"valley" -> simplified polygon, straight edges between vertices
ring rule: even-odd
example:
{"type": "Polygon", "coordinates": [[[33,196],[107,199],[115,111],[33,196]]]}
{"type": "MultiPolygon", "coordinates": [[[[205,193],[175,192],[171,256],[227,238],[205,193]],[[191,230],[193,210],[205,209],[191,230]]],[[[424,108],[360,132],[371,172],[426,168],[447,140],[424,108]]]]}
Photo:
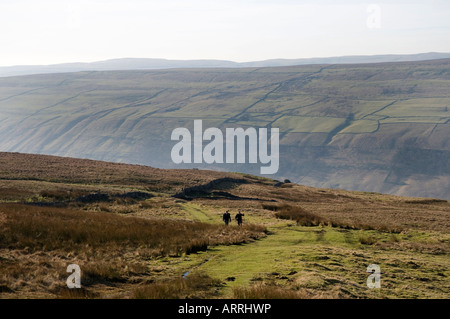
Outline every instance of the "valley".
{"type": "Polygon", "coordinates": [[[191,163],[177,164],[171,160],[171,151],[176,142],[171,140],[171,131],[181,127],[192,131],[195,120],[202,119],[204,127],[214,127],[224,131],[228,128],[280,129],[279,171],[266,177],[289,179],[294,182],[315,187],[334,188],[400,195],[449,199],[450,183],[449,104],[450,59],[424,61],[357,64],[323,64],[271,67],[176,69],[152,70],[90,71],[67,73],[41,74],[0,78],[0,151],[42,154],[145,165],[160,168],[197,168],[260,175],[260,165],[246,163],[222,164],[191,163]]]}

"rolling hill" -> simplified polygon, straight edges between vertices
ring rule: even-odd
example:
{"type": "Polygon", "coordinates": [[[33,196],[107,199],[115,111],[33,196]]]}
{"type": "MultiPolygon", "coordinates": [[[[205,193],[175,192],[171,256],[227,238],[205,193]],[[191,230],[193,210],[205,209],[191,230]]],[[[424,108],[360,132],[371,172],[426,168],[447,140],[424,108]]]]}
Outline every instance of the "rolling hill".
{"type": "Polygon", "coordinates": [[[315,64],[338,64],[361,63],[397,62],[412,61],[418,61],[450,58],[450,53],[429,52],[429,53],[410,54],[404,55],[399,54],[364,56],[348,56],[316,58],[288,59],[273,59],[260,61],[240,62],[236,62],[224,60],[175,60],[148,58],[123,58],[92,62],[80,63],[68,63],[45,65],[32,65],[0,66],[0,77],[36,74],[76,72],[87,71],[140,70],[178,68],[235,68],[289,66],[315,64]]]}
{"type": "Polygon", "coordinates": [[[402,197],[370,193],[314,188],[246,174],[198,170],[168,170],[143,166],[32,154],[0,153],[0,298],[90,298],[109,299],[148,298],[152,299],[247,298],[291,299],[304,298],[431,298],[448,299],[450,283],[449,251],[450,203],[444,200],[402,197]],[[367,285],[367,266],[376,263],[381,269],[381,289],[369,289],[367,285]],[[66,269],[73,263],[81,268],[81,289],[69,289],[65,283],[69,275],[66,269]],[[244,214],[244,226],[237,226],[234,220],[226,227],[220,219],[227,209],[234,216],[240,209],[244,214]]]}
{"type": "Polygon", "coordinates": [[[148,165],[163,168],[202,168],[258,174],[260,165],[228,164],[221,165],[189,164],[180,167],[172,162],[170,152],[175,142],[170,139],[172,130],[178,127],[192,128],[194,119],[202,119],[205,127],[278,127],[280,131],[280,169],[274,177],[316,187],[337,188],[411,196],[450,198],[450,73],[450,59],[409,62],[354,64],[325,64],[278,67],[226,68],[101,71],[32,75],[0,78],[0,151],[44,154],[148,165]]]}

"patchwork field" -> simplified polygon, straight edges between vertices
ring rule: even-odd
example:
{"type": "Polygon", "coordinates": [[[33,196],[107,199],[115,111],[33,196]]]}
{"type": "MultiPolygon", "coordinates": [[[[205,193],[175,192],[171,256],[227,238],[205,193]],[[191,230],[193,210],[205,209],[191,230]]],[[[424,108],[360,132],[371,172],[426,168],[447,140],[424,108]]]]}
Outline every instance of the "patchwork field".
{"type": "Polygon", "coordinates": [[[195,164],[175,165],[169,157],[174,143],[170,138],[172,130],[179,127],[192,128],[194,119],[202,119],[205,127],[278,127],[281,133],[280,168],[274,178],[285,179],[318,187],[380,192],[398,195],[432,197],[450,199],[450,146],[448,137],[450,133],[450,59],[408,62],[361,64],[332,64],[258,68],[179,69],[120,71],[105,71],[47,74],[0,78],[0,150],[4,151],[55,155],[148,165],[163,168],[193,168],[216,169],[257,174],[260,168],[251,165],[238,166],[195,164]]]}

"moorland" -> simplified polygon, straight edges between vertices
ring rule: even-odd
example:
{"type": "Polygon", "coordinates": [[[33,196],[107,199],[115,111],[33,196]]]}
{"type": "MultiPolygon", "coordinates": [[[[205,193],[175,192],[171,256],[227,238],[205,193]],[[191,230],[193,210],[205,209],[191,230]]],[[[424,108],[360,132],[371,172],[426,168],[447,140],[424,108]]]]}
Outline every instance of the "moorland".
{"type": "Polygon", "coordinates": [[[146,166],[21,153],[0,153],[0,298],[276,298],[448,298],[450,291],[449,227],[450,205],[446,200],[427,198],[402,197],[377,193],[308,187],[285,180],[278,180],[240,173],[229,173],[198,169],[159,169],[146,166]],[[81,270],[81,288],[69,289],[66,284],[68,264],[78,264],[81,270]],[[378,264],[381,270],[381,289],[367,288],[367,266],[378,264]],[[243,226],[239,227],[234,220],[226,227],[221,220],[226,209],[234,216],[240,210],[245,214],[243,226]]]}

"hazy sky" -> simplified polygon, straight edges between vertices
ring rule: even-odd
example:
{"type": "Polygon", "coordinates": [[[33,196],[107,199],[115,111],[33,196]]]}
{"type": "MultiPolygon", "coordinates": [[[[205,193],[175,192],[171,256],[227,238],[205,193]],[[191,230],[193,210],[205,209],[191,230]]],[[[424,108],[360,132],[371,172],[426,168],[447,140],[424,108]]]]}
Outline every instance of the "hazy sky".
{"type": "Polygon", "coordinates": [[[200,0],[196,1],[164,0],[76,0],[0,0],[0,66],[24,64],[48,64],[68,62],[86,62],[125,57],[181,59],[221,59],[242,62],[278,58],[300,58],[350,55],[399,54],[427,52],[450,52],[450,0],[404,1],[309,0],[305,1],[200,0]]]}

